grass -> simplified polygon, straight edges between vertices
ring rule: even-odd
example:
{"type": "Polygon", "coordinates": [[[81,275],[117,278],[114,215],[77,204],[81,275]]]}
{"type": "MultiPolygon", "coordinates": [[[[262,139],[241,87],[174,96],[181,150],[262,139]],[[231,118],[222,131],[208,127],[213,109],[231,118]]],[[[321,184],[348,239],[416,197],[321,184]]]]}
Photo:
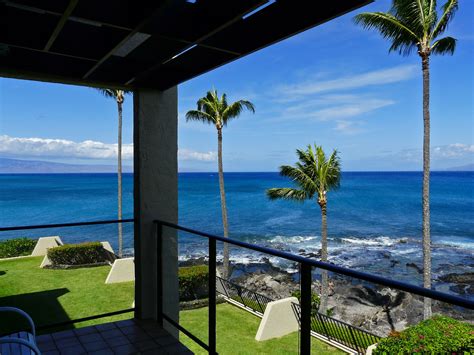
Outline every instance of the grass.
{"type": "MultiPolygon", "coordinates": [[[[259,342],[254,339],[261,319],[253,315],[230,304],[218,304],[217,309],[217,351],[221,354],[274,354],[278,355],[289,354],[298,354],[298,332],[280,338],[259,342]]],[[[198,309],[180,312],[180,324],[202,340],[207,343],[208,311],[207,307],[198,309]]],[[[312,354],[342,354],[344,353],[316,339],[312,338],[312,354]]],[[[207,354],[204,350],[192,340],[183,334],[180,334],[180,341],[196,354],[207,354]]]]}
{"type": "MultiPolygon", "coordinates": [[[[43,257],[28,257],[9,260],[0,260],[0,306],[13,306],[23,309],[32,316],[37,326],[55,323],[130,308],[134,298],[134,283],[130,282],[106,285],[105,280],[110,270],[109,266],[60,270],[38,268],[43,257]]],[[[254,339],[261,319],[230,304],[219,304],[217,308],[217,346],[220,354],[298,354],[298,333],[296,332],[287,336],[262,342],[258,342],[254,339]]],[[[207,307],[194,310],[180,312],[180,323],[207,343],[207,307]]],[[[312,339],[312,352],[319,354],[338,354],[340,351],[316,339],[312,339]]],[[[79,323],[61,329],[104,323],[116,320],[129,318],[134,314],[126,314],[79,323]]],[[[206,352],[186,336],[182,335],[180,340],[196,354],[205,354],[206,352]]],[[[21,322],[14,320],[8,323],[9,328],[5,328],[5,323],[0,324],[0,334],[22,328],[21,322]]],[[[47,329],[48,332],[60,329],[47,329]]]]}
{"type": "MultiPolygon", "coordinates": [[[[129,282],[105,285],[105,281],[111,266],[59,270],[38,268],[44,257],[31,257],[9,260],[0,260],[0,306],[14,306],[22,309],[31,315],[37,326],[65,321],[130,308],[134,299],[134,282],[129,282]]],[[[133,317],[133,312],[120,315],[76,324],[75,327],[79,327],[133,317]]],[[[12,322],[11,327],[18,326],[18,322],[12,322]]],[[[6,328],[0,328],[0,333],[5,332],[6,328]]]]}
{"type": "MultiPolygon", "coordinates": [[[[355,345],[357,349],[361,347],[365,349],[380,340],[380,338],[375,336],[371,336],[355,328],[349,329],[345,326],[334,321],[329,322],[320,320],[313,315],[311,325],[312,330],[323,335],[328,335],[333,339],[337,339],[337,341],[350,347],[355,345]]],[[[259,304],[252,299],[244,297],[234,296],[231,298],[240,303],[244,302],[246,306],[251,308],[255,311],[261,312],[261,308],[259,304]]],[[[267,305],[262,304],[263,309],[265,309],[267,305]]]]}

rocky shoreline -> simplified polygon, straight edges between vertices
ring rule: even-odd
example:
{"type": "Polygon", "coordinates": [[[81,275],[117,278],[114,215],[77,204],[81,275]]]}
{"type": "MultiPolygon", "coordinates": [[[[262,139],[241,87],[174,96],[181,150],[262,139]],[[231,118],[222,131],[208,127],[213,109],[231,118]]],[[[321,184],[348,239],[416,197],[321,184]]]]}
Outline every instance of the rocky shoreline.
{"type": "MultiPolygon", "coordinates": [[[[339,275],[332,275],[330,282],[330,292],[328,302],[331,312],[331,316],[355,326],[365,329],[379,336],[385,336],[394,331],[399,331],[422,320],[423,316],[423,302],[421,297],[409,293],[367,283],[339,275]]],[[[294,291],[299,290],[298,274],[288,272],[272,265],[268,259],[261,263],[233,265],[233,274],[232,281],[244,287],[273,299],[278,299],[289,297],[294,291]]],[[[472,295],[474,288],[474,272],[448,274],[438,278],[439,282],[449,285],[450,290],[461,295],[472,295]]],[[[474,323],[474,312],[433,300],[433,313],[439,313],[457,319],[474,323]]],[[[201,264],[206,261],[202,259],[186,260],[185,265],[201,264]]],[[[316,293],[320,293],[320,284],[319,280],[313,280],[313,289],[316,293]]]]}
{"type": "MultiPolygon", "coordinates": [[[[328,305],[331,310],[331,316],[355,326],[365,329],[379,336],[385,336],[394,331],[400,331],[410,325],[416,324],[423,319],[423,301],[421,297],[409,293],[367,283],[338,275],[332,275],[330,282],[330,292],[328,300],[328,305]]],[[[268,264],[258,265],[260,270],[248,273],[249,265],[235,265],[235,269],[240,275],[233,280],[240,285],[273,299],[278,299],[290,296],[293,291],[299,290],[299,284],[294,275],[268,264]]],[[[442,302],[433,301],[433,313],[439,313],[457,319],[474,323],[474,312],[459,307],[455,307],[442,302]]],[[[450,274],[443,277],[441,281],[455,284],[450,289],[461,289],[471,292],[474,284],[474,273],[466,273],[462,274],[450,274]]],[[[313,289],[316,293],[320,293],[320,282],[316,280],[313,284],[313,289]]],[[[251,269],[255,269],[256,265],[251,265],[251,269]]]]}

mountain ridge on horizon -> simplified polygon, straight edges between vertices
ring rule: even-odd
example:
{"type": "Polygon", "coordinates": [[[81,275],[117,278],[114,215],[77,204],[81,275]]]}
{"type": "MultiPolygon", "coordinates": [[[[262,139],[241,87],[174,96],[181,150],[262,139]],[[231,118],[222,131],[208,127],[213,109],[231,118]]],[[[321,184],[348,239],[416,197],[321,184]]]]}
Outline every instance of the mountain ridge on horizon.
{"type": "MultiPolygon", "coordinates": [[[[74,164],[61,163],[38,160],[26,160],[6,158],[0,157],[0,174],[21,174],[23,173],[28,174],[42,173],[46,174],[51,173],[114,173],[117,171],[117,167],[113,165],[74,164]]],[[[126,173],[133,172],[133,166],[123,166],[123,171],[126,173]]]]}
{"type": "MultiPolygon", "coordinates": [[[[66,173],[116,173],[117,169],[118,168],[114,165],[73,164],[52,162],[39,160],[29,160],[15,159],[0,157],[0,174],[43,174],[66,173]]],[[[437,169],[432,171],[474,171],[474,163],[443,169],[437,169]]],[[[218,172],[206,171],[194,171],[190,170],[182,171],[180,169],[179,173],[195,173],[199,172],[204,173],[216,173],[218,172]]],[[[133,166],[128,166],[123,166],[123,173],[133,173],[133,166]]],[[[385,170],[381,171],[371,170],[361,170],[355,171],[349,170],[345,172],[384,172],[385,170]]],[[[407,172],[415,172],[418,170],[405,170],[407,172]]],[[[238,171],[241,172],[254,172],[252,171],[238,171]]],[[[403,172],[404,170],[396,171],[397,172],[403,172]]],[[[272,171],[264,171],[268,173],[272,171]]],[[[238,172],[236,171],[227,171],[232,172],[238,172]]],[[[386,172],[391,172],[387,170],[386,172]]]]}

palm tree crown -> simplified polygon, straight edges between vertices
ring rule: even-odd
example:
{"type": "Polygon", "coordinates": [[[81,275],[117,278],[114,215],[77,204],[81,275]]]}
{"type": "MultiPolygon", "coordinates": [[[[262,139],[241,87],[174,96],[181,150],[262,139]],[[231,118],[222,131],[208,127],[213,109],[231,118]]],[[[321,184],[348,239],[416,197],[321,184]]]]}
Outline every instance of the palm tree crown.
{"type": "Polygon", "coordinates": [[[122,90],[116,89],[100,88],[96,89],[103,95],[107,98],[111,98],[116,100],[118,104],[123,104],[126,95],[131,93],[131,91],[122,90]]]}
{"type": "Polygon", "coordinates": [[[388,13],[381,12],[365,13],[361,13],[355,17],[355,22],[368,29],[375,29],[379,31],[383,37],[392,40],[390,51],[397,51],[401,54],[406,55],[410,54],[413,49],[417,50],[420,56],[428,56],[431,54],[453,54],[456,46],[456,39],[450,37],[438,38],[445,30],[452,19],[458,7],[458,0],[448,0],[442,8],[442,13],[439,18],[437,11],[437,0],[394,0],[391,8],[388,13]]]}
{"type": "Polygon", "coordinates": [[[302,201],[317,197],[318,204],[322,205],[327,203],[327,192],[338,188],[340,184],[340,176],[341,168],[338,153],[335,149],[329,157],[327,157],[322,147],[315,145],[314,148],[309,144],[306,150],[296,150],[299,160],[294,166],[289,166],[285,165],[280,167],[280,174],[290,178],[297,184],[298,188],[274,188],[267,190],[267,196],[271,199],[284,199],[302,201]]]}
{"type": "Polygon", "coordinates": [[[222,129],[231,120],[237,117],[246,109],[254,113],[255,109],[254,105],[250,102],[246,100],[239,100],[228,105],[227,98],[225,93],[219,98],[218,94],[216,90],[212,90],[207,92],[206,96],[201,98],[197,102],[197,110],[191,110],[186,113],[186,121],[198,121],[209,124],[215,125],[217,129],[222,129]]]}

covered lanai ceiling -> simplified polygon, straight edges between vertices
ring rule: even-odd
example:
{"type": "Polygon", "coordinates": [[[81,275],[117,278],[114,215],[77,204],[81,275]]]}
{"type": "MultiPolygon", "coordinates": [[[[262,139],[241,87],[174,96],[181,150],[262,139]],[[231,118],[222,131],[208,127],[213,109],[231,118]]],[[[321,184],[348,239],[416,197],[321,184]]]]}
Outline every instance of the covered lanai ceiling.
{"type": "Polygon", "coordinates": [[[286,0],[157,0],[153,1],[135,0],[0,0],[0,76],[95,86],[103,86],[132,89],[143,88],[166,89],[219,66],[367,4],[373,0],[310,0],[306,1],[286,0]]]}

